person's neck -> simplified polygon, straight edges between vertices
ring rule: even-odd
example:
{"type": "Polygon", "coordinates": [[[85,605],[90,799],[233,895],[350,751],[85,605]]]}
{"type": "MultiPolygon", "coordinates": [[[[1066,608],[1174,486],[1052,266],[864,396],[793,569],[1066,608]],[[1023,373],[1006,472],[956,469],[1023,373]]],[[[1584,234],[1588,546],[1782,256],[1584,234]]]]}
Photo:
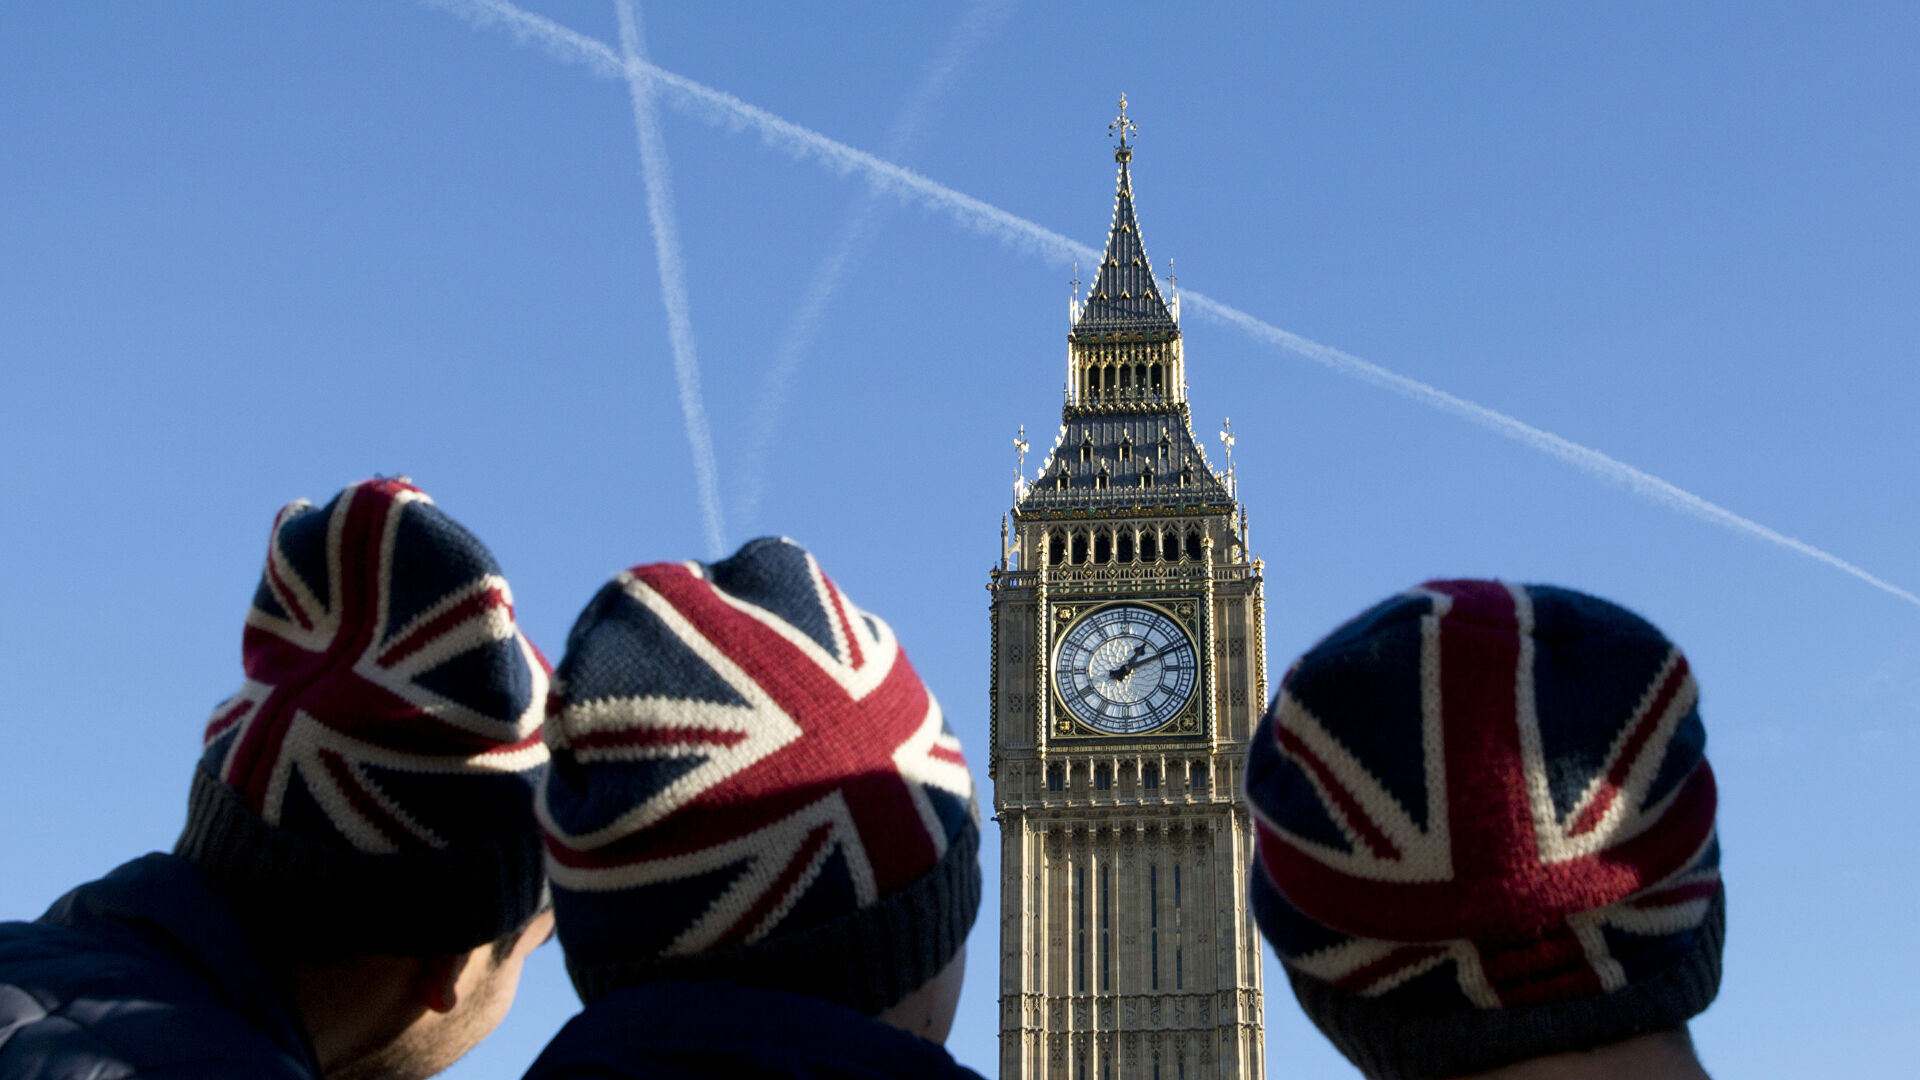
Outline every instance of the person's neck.
{"type": "Polygon", "coordinates": [[[1592,1049],[1530,1059],[1460,1080],[1633,1080],[1710,1080],[1695,1053],[1687,1030],[1683,1029],[1636,1037],[1592,1049]]]}
{"type": "Polygon", "coordinates": [[[323,1075],[331,1074],[343,1065],[390,1041],[422,1012],[405,994],[410,966],[419,962],[387,957],[359,957],[322,964],[290,964],[285,979],[287,990],[323,1075]]]}
{"type": "Polygon", "coordinates": [[[956,1013],[965,971],[965,949],[960,949],[949,963],[933,978],[899,1002],[874,1017],[879,1021],[936,1044],[944,1044],[950,1032],[956,1013]]]}

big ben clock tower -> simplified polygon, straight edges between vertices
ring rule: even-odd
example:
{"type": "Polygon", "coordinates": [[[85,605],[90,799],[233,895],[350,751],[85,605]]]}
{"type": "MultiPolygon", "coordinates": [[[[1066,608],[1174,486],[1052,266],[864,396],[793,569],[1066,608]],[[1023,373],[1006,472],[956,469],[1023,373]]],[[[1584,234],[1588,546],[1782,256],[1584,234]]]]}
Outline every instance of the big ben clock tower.
{"type": "Polygon", "coordinates": [[[1231,486],[1205,459],[1191,428],[1177,298],[1169,305],[1151,270],[1137,223],[1130,174],[1132,126],[1121,98],[1117,195],[1107,248],[1084,303],[1075,295],[1069,335],[1066,398],[1059,435],[1036,478],[1019,484],[1001,567],[991,574],[993,801],[1002,836],[1000,1076],[1009,1080],[1256,1080],[1264,1075],[1259,940],[1245,899],[1253,836],[1240,791],[1243,750],[1266,697],[1261,563],[1248,552],[1245,517],[1231,486]]]}

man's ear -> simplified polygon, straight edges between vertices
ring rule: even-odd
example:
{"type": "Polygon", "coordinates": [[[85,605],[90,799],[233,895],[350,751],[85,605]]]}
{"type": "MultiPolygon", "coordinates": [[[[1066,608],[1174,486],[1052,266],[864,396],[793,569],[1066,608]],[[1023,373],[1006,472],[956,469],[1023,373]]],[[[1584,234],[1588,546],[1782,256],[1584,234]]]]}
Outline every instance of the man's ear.
{"type": "Polygon", "coordinates": [[[471,956],[468,952],[420,959],[417,986],[419,994],[418,1003],[433,1011],[444,1014],[452,1011],[459,1002],[459,980],[471,956]]]}

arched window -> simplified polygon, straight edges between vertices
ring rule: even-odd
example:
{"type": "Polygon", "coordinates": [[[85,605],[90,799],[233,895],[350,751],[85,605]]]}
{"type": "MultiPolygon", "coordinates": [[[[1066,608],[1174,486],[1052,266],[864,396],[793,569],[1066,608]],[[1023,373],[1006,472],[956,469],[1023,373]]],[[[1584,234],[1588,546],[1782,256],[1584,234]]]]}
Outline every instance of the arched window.
{"type": "Polygon", "coordinates": [[[1109,364],[1104,367],[1104,372],[1103,379],[1104,387],[1110,397],[1116,386],[1116,372],[1113,366],[1109,364]]]}
{"type": "Polygon", "coordinates": [[[1074,565],[1083,565],[1087,562],[1088,552],[1088,535],[1083,532],[1077,532],[1073,534],[1071,543],[1072,561],[1074,565]]]}
{"type": "Polygon", "coordinates": [[[1201,535],[1197,529],[1192,529],[1186,534],[1185,551],[1186,557],[1191,560],[1199,560],[1202,556],[1202,550],[1201,535]]]}
{"type": "Polygon", "coordinates": [[[1107,764],[1100,764],[1094,768],[1094,789],[1099,790],[1110,790],[1112,786],[1112,774],[1111,767],[1107,764]]]}
{"type": "Polygon", "coordinates": [[[1048,536],[1048,563],[1053,566],[1060,566],[1065,560],[1067,549],[1067,543],[1065,533],[1061,531],[1055,531],[1048,536]]]}
{"type": "Polygon", "coordinates": [[[1148,562],[1157,561],[1159,557],[1158,533],[1154,530],[1147,530],[1140,535],[1140,557],[1142,561],[1148,562]]]}
{"type": "Polygon", "coordinates": [[[1134,561],[1134,537],[1132,529],[1123,529],[1116,535],[1116,561],[1126,563],[1134,561]]]}
{"type": "Polygon", "coordinates": [[[1118,375],[1119,379],[1118,386],[1123,391],[1130,390],[1133,382],[1132,375],[1132,370],[1128,366],[1122,365],[1119,369],[1118,375]]]}
{"type": "Polygon", "coordinates": [[[1181,559],[1181,551],[1178,531],[1170,527],[1163,536],[1163,558],[1169,561],[1181,559]]]}
{"type": "Polygon", "coordinates": [[[1047,790],[1055,792],[1063,791],[1065,778],[1063,766],[1059,764],[1053,764],[1047,767],[1046,778],[1047,790]]]}
{"type": "Polygon", "coordinates": [[[1170,439],[1163,433],[1158,444],[1158,456],[1163,459],[1168,457],[1170,452],[1170,439]]]}
{"type": "Polygon", "coordinates": [[[1149,373],[1149,379],[1151,390],[1156,397],[1161,393],[1163,384],[1163,369],[1161,364],[1157,362],[1150,366],[1149,373]]]}
{"type": "Polygon", "coordinates": [[[1112,561],[1112,551],[1113,545],[1111,533],[1105,529],[1100,529],[1094,537],[1093,563],[1103,565],[1112,561]]]}

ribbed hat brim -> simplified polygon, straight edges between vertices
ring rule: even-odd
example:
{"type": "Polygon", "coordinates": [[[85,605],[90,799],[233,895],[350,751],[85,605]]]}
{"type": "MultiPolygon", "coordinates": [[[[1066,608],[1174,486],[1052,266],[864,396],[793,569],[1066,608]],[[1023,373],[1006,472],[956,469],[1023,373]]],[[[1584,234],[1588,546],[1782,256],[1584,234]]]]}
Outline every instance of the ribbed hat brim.
{"type": "Polygon", "coordinates": [[[385,854],[364,852],[274,828],[256,816],[238,792],[201,769],[195,769],[187,823],[174,852],[194,862],[230,896],[252,934],[270,938],[277,947],[307,955],[372,954],[430,956],[470,950],[529,922],[544,904],[540,835],[530,819],[528,831],[454,848],[385,854]]]}

